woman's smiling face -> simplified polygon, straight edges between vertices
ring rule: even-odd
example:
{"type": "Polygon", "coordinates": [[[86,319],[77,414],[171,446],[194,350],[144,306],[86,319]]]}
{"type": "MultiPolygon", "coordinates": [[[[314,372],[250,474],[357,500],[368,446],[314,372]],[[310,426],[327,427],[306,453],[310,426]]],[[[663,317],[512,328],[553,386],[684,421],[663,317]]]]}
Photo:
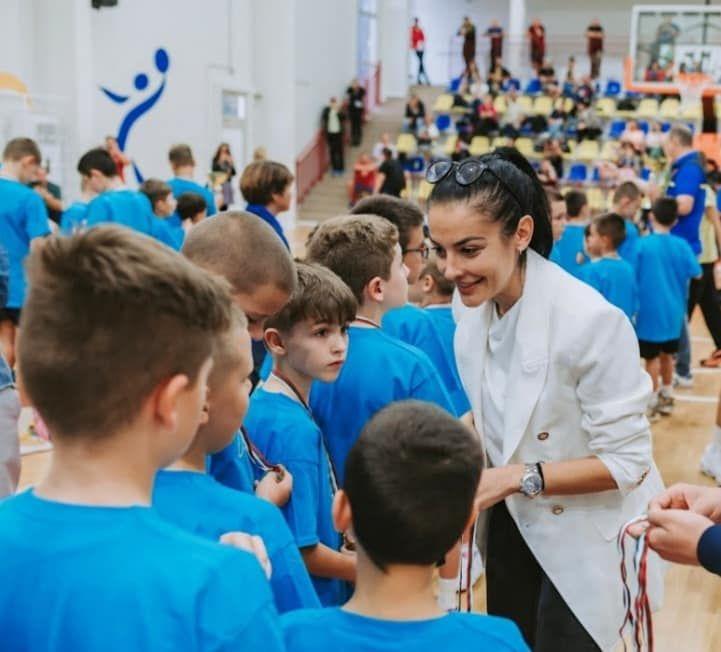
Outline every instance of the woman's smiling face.
{"type": "Polygon", "coordinates": [[[478,212],[475,206],[465,201],[431,204],[429,211],[430,238],[436,253],[439,268],[446,278],[455,284],[465,306],[474,307],[506,293],[518,268],[519,253],[527,248],[533,233],[533,220],[527,216],[521,218],[515,233],[509,236],[502,232],[503,224],[501,220],[493,221],[489,216],[478,212]]]}

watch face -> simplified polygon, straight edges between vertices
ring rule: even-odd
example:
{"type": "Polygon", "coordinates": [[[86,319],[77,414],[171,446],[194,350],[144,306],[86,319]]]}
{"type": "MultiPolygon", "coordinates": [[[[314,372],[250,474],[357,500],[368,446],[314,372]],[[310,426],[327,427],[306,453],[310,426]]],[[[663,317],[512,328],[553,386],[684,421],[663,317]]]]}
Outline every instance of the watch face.
{"type": "Polygon", "coordinates": [[[524,494],[529,495],[534,495],[540,492],[542,488],[542,480],[540,476],[536,473],[532,473],[527,475],[523,478],[522,485],[522,490],[524,494]]]}

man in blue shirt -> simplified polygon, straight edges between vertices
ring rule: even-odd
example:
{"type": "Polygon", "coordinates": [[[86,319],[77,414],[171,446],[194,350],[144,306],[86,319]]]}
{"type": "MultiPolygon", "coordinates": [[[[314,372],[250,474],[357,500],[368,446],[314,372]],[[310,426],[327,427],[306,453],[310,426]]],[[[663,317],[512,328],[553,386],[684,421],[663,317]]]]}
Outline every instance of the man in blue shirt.
{"type": "Polygon", "coordinates": [[[12,368],[15,363],[15,336],[26,292],[26,278],[23,264],[30,250],[32,240],[50,234],[47,210],[42,198],[26,185],[35,179],[41,160],[41,153],[36,143],[28,138],[16,138],[8,142],[3,153],[3,164],[0,170],[0,242],[7,252],[9,263],[9,285],[7,299],[0,307],[0,338],[7,362],[12,368]]]}
{"type": "Polygon", "coordinates": [[[169,152],[169,160],[174,176],[167,183],[171,188],[176,201],[184,192],[193,192],[203,196],[205,200],[207,209],[207,216],[215,215],[217,211],[214,194],[211,190],[198,184],[194,179],[195,167],[195,161],[190,146],[183,144],[172,146],[169,152]]]}
{"type": "Polygon", "coordinates": [[[292,196],[291,191],[294,178],[289,169],[284,165],[277,162],[264,160],[251,163],[245,169],[241,177],[240,184],[241,193],[247,202],[246,210],[255,215],[270,225],[289,250],[290,246],[280,223],[277,218],[278,214],[289,209],[292,202],[292,196]]]}
{"type": "MultiPolygon", "coordinates": [[[[693,148],[693,134],[686,125],[674,125],[669,132],[663,145],[667,160],[671,161],[671,169],[670,184],[666,191],[669,196],[676,198],[678,206],[678,223],[672,228],[671,233],[686,240],[696,256],[701,253],[700,226],[705,207],[705,190],[701,187],[706,183],[705,174],[697,153],[693,148]]],[[[676,373],[678,384],[689,387],[692,383],[690,363],[690,346],[687,321],[681,334],[676,364],[676,373]]]]}

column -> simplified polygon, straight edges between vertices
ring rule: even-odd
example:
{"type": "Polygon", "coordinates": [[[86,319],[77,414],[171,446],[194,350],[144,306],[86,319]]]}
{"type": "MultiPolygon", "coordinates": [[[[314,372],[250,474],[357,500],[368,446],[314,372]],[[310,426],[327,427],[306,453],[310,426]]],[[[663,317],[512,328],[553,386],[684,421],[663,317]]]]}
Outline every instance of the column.
{"type": "Polygon", "coordinates": [[[387,97],[406,97],[408,92],[409,51],[409,33],[411,22],[408,0],[382,0],[378,5],[379,57],[382,65],[381,76],[381,102],[387,97]]]}
{"type": "Polygon", "coordinates": [[[526,0],[509,0],[509,22],[507,38],[507,46],[504,45],[504,58],[508,68],[513,76],[522,77],[521,73],[525,68],[527,63],[523,57],[527,26],[526,9],[526,0]]]}

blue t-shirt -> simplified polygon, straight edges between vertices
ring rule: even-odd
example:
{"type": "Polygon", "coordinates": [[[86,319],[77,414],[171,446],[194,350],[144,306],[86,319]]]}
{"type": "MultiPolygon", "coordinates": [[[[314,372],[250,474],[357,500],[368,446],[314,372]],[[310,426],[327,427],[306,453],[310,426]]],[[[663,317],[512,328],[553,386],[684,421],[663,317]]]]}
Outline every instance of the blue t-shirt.
{"type": "Polygon", "coordinates": [[[2,640],[13,649],[28,652],[79,652],[116,651],[153,652],[172,649],[201,651],[262,650],[284,650],[278,617],[267,581],[255,557],[245,552],[205,540],[166,522],[149,507],[110,507],[67,504],[41,499],[32,490],[0,502],[0,575],[4,589],[0,593],[0,629],[2,640]]]}
{"type": "Polygon", "coordinates": [[[44,202],[38,193],[15,180],[0,178],[0,242],[7,252],[9,263],[9,278],[8,297],[4,307],[16,309],[23,307],[26,293],[26,278],[23,264],[30,250],[31,239],[48,235],[50,231],[48,216],[44,202]]]}
{"type": "Polygon", "coordinates": [[[156,476],[153,495],[153,507],[163,518],[185,530],[214,541],[227,532],[241,532],[260,536],[263,540],[271,563],[272,573],[270,581],[277,609],[281,613],[295,609],[320,607],[319,601],[295,542],[277,507],[259,498],[224,487],[206,474],[189,471],[160,470],[156,476]]]}
{"type": "Polygon", "coordinates": [[[382,317],[382,330],[392,336],[419,349],[428,355],[438,372],[452,402],[456,417],[468,412],[468,403],[462,388],[460,378],[457,371],[452,346],[452,340],[450,350],[444,341],[434,319],[426,311],[411,304],[407,304],[401,307],[390,310],[382,317]]]}
{"type": "Polygon", "coordinates": [[[164,222],[167,228],[173,237],[177,245],[177,250],[181,249],[186,235],[185,230],[183,227],[183,221],[177,213],[172,213],[174,214],[164,219],[164,222]]]}
{"type": "Polygon", "coordinates": [[[639,236],[638,228],[634,223],[629,220],[624,220],[625,224],[625,230],[626,236],[624,240],[618,248],[618,252],[619,256],[633,267],[635,268],[637,247],[639,236]]]}
{"type": "Polygon", "coordinates": [[[206,207],[206,213],[208,217],[214,215],[217,211],[215,203],[215,198],[211,190],[202,186],[193,180],[175,177],[166,181],[172,190],[173,195],[176,199],[184,193],[189,192],[195,193],[200,195],[205,199],[206,207]]]}
{"type": "Polygon", "coordinates": [[[289,250],[290,250],[290,246],[280,223],[277,219],[265,206],[256,204],[249,204],[245,207],[247,211],[257,216],[267,223],[278,235],[289,250]]]}
{"type": "Polygon", "coordinates": [[[62,214],[60,222],[60,230],[63,235],[70,235],[76,231],[82,229],[85,225],[88,204],[84,202],[73,202],[62,214]]]}
{"type": "Polygon", "coordinates": [[[654,342],[664,342],[678,339],[681,333],[687,308],[688,285],[691,279],[701,274],[701,267],[688,242],[679,237],[669,234],[652,234],[639,240],[636,273],[639,296],[639,309],[636,321],[636,329],[639,340],[654,342]]]}
{"type": "Polygon", "coordinates": [[[106,223],[112,223],[122,225],[154,238],[172,248],[178,250],[177,243],[170,233],[163,220],[153,214],[147,198],[141,193],[126,189],[119,189],[104,192],[90,202],[87,207],[86,220],[88,227],[106,223]]]}
{"type": "Polygon", "coordinates": [[[281,617],[283,634],[288,652],[404,652],[437,652],[441,650],[504,652],[529,652],[517,626],[511,621],[504,618],[470,613],[451,613],[434,619],[407,621],[377,619],[349,612],[339,608],[317,610],[301,610],[281,617]]]}
{"type": "Polygon", "coordinates": [[[456,325],[453,315],[451,304],[445,305],[433,305],[427,306],[424,310],[430,317],[433,321],[440,335],[447,358],[452,368],[455,377],[458,381],[454,388],[449,390],[450,397],[458,415],[460,416],[470,411],[470,404],[464,389],[457,369],[457,365],[454,348],[454,340],[456,325]]]}
{"type": "MultiPolygon", "coordinates": [[[[334,527],[331,514],[333,495],[331,483],[331,471],[323,444],[321,431],[305,409],[298,401],[279,393],[270,393],[259,387],[252,395],[244,424],[254,443],[266,457],[284,465],[293,476],[293,489],[290,501],[281,509],[300,549],[321,543],[335,550],[341,550],[341,537],[334,527]]],[[[342,603],[347,597],[344,583],[339,579],[323,578],[310,575],[323,606],[334,606],[342,603]]]]}
{"type": "Polygon", "coordinates": [[[688,195],[694,198],[693,207],[690,213],[684,216],[679,216],[677,224],[671,229],[671,233],[686,240],[695,254],[701,254],[702,244],[700,238],[700,226],[705,208],[705,190],[702,186],[706,183],[705,175],[699,160],[697,152],[693,151],[682,156],[673,163],[671,170],[671,182],[666,192],[668,196],[675,197],[682,195],[688,195]]]}
{"type": "Polygon", "coordinates": [[[346,361],[336,381],[332,383],[315,381],[311,391],[310,402],[313,414],[325,437],[328,448],[342,487],[346,457],[366,423],[376,412],[393,402],[408,399],[422,400],[434,403],[454,415],[454,410],[447,392],[432,362],[425,353],[385,333],[381,329],[350,326],[349,331],[349,341],[346,361]]]}
{"type": "Polygon", "coordinates": [[[583,265],[589,261],[584,250],[584,235],[586,224],[568,224],[565,229],[561,238],[554,245],[550,258],[554,262],[561,266],[563,269],[577,278],[581,278],[581,269],[583,265]]]}
{"type": "Polygon", "coordinates": [[[584,266],[582,279],[598,291],[610,303],[622,310],[633,323],[638,307],[638,296],[634,268],[627,262],[619,258],[601,258],[584,266]]]}
{"type": "Polygon", "coordinates": [[[209,474],[222,485],[245,493],[254,494],[255,490],[256,471],[253,465],[245,442],[240,432],[238,432],[232,442],[225,448],[218,452],[208,456],[206,468],[209,474]]]}

